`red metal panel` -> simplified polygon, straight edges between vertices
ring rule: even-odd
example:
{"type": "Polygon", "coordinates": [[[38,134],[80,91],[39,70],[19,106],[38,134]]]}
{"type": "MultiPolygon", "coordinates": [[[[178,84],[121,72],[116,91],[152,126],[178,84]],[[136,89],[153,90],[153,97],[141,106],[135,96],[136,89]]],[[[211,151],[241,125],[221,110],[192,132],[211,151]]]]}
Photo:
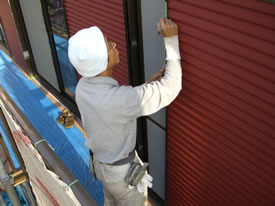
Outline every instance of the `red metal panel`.
{"type": "Polygon", "coordinates": [[[17,63],[21,64],[22,66],[26,66],[26,62],[25,62],[21,48],[20,40],[19,39],[17,33],[16,26],[15,26],[11,10],[8,0],[0,0],[0,19],[2,23],[5,34],[10,52],[11,56],[17,61],[17,63]]]}
{"type": "Polygon", "coordinates": [[[222,0],[218,1],[208,0],[169,0],[168,5],[168,16],[178,23],[180,30],[180,48],[182,57],[183,73],[183,89],[178,97],[168,109],[167,198],[167,205],[271,205],[275,205],[275,46],[275,5],[255,0],[222,0]]]}
{"type": "Polygon", "coordinates": [[[80,29],[96,25],[100,27],[105,34],[113,41],[117,43],[117,49],[119,50],[120,58],[120,64],[114,68],[114,78],[118,80],[120,84],[129,84],[128,79],[128,61],[126,43],[125,26],[124,22],[123,5],[123,1],[121,0],[106,1],[94,0],[95,1],[81,0],[77,1],[73,0],[65,0],[65,6],[68,24],[69,30],[70,35],[72,35],[80,29]]]}

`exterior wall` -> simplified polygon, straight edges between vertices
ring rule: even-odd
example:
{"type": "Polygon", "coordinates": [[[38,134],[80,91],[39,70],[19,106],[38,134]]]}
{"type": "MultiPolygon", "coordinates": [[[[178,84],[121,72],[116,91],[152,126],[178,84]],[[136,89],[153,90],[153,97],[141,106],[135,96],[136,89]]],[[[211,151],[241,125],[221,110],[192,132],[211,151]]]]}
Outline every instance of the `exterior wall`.
{"type": "Polygon", "coordinates": [[[114,68],[114,77],[118,80],[120,84],[128,84],[128,61],[126,43],[126,39],[123,8],[123,0],[104,1],[100,0],[89,1],[87,0],[78,1],[72,0],[66,0],[64,1],[67,18],[68,28],[70,36],[76,33],[78,30],[96,25],[100,27],[104,33],[108,38],[116,43],[119,51],[120,57],[120,64],[114,68]]]}
{"type": "Polygon", "coordinates": [[[11,10],[8,0],[0,0],[0,19],[2,23],[5,34],[7,41],[8,46],[10,51],[10,55],[17,61],[17,63],[21,64],[22,66],[26,66],[26,62],[25,62],[21,48],[20,42],[18,37],[11,10]]]}
{"type": "Polygon", "coordinates": [[[275,38],[275,4],[258,1],[248,1],[226,0],[220,1],[204,0],[169,0],[168,5],[168,16],[178,23],[180,30],[180,45],[183,69],[183,89],[177,99],[168,109],[168,142],[167,185],[167,205],[275,205],[275,199],[275,140],[275,38]]]}

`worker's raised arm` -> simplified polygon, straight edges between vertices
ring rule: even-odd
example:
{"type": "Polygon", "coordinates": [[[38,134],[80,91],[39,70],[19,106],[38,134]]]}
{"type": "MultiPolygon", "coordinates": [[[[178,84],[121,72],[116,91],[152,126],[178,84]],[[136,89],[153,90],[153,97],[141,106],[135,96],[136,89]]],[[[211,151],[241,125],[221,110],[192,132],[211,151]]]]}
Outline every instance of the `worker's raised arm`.
{"type": "Polygon", "coordinates": [[[166,52],[166,57],[167,63],[164,71],[160,71],[163,72],[163,76],[160,80],[158,77],[153,77],[153,81],[133,88],[129,93],[129,95],[125,104],[125,115],[128,115],[132,117],[136,117],[153,114],[158,111],[162,108],[168,105],[176,98],[179,93],[181,89],[181,85],[182,73],[181,69],[180,58],[178,34],[178,26],[174,22],[169,19],[161,19],[158,25],[159,31],[163,35],[166,52]]]}

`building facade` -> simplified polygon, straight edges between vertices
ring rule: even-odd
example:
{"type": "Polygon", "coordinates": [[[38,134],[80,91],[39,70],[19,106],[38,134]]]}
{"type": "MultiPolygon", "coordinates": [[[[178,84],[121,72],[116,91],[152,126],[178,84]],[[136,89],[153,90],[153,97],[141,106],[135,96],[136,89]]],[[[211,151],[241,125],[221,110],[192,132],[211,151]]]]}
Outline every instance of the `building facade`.
{"type": "Polygon", "coordinates": [[[82,28],[98,25],[109,38],[115,42],[120,53],[121,62],[115,70],[114,76],[121,84],[140,85],[150,78],[151,74],[159,70],[165,62],[165,54],[162,38],[157,33],[156,25],[160,18],[164,16],[167,8],[169,17],[178,24],[183,73],[183,89],[175,101],[167,108],[151,116],[140,118],[138,122],[138,137],[137,148],[142,158],[150,164],[149,171],[154,178],[154,186],[152,192],[168,205],[273,205],[275,201],[275,140],[275,5],[273,1],[252,1],[172,0],[132,1],[128,0],[92,1],[56,0],[36,1],[1,0],[0,16],[1,30],[1,46],[29,75],[34,75],[69,108],[79,115],[74,101],[74,92],[79,76],[68,61],[67,52],[68,38],[82,28]]]}

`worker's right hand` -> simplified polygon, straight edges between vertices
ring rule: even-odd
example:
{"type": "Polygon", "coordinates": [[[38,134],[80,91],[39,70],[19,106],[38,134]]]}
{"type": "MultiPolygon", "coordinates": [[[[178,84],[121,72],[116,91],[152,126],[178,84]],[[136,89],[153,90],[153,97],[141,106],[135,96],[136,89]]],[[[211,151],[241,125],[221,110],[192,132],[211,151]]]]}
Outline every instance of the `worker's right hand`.
{"type": "Polygon", "coordinates": [[[138,192],[143,193],[146,191],[147,187],[152,188],[153,184],[152,183],[153,179],[152,176],[147,173],[146,173],[141,180],[137,185],[137,188],[138,192]]]}
{"type": "Polygon", "coordinates": [[[160,71],[153,74],[150,80],[146,82],[148,84],[154,81],[160,81],[164,74],[166,68],[166,64],[165,64],[160,71]]]}
{"type": "Polygon", "coordinates": [[[162,37],[169,37],[173,36],[178,35],[178,28],[177,24],[172,21],[171,19],[161,18],[159,23],[158,24],[158,28],[159,32],[164,36],[162,37]]]}

